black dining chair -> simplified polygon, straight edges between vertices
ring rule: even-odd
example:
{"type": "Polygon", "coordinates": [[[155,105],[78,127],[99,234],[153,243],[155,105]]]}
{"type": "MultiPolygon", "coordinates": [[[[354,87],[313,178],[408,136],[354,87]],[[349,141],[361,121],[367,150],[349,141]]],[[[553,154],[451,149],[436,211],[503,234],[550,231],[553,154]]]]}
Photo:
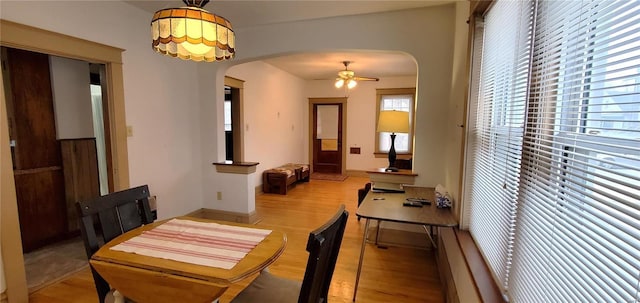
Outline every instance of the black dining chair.
{"type": "MultiPolygon", "coordinates": [[[[76,202],[76,208],[79,216],[81,236],[83,240],[87,256],[89,259],[103,244],[128,231],[149,223],[154,221],[149,204],[149,191],[147,185],[137,187],[112,193],[89,200],[76,202]],[[97,225],[100,229],[100,233],[95,230],[97,225]],[[94,222],[96,218],[98,222],[94,222]]],[[[99,302],[112,302],[114,299],[109,285],[92,267],[91,269],[98,295],[99,302]]]]}
{"type": "Polygon", "coordinates": [[[302,282],[287,279],[276,276],[265,270],[230,302],[235,303],[265,302],[290,303],[314,303],[327,302],[328,291],[334,270],[342,240],[348,216],[345,206],[341,205],[337,213],[326,223],[309,234],[306,249],[309,253],[305,274],[302,282]]]}

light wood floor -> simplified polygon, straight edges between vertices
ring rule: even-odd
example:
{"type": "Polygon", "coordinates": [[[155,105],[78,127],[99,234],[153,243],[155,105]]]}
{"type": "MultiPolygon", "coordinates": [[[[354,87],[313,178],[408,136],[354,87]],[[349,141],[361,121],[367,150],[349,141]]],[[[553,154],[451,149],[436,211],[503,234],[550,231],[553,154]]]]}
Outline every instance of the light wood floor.
{"type": "MultiPolygon", "coordinates": [[[[302,281],[308,255],[305,249],[308,232],[319,226],[335,213],[339,204],[345,204],[350,214],[329,294],[329,302],[351,302],[364,227],[364,220],[358,222],[355,215],[357,207],[357,190],[367,182],[366,178],[350,177],[343,182],[315,180],[299,184],[286,195],[264,194],[256,197],[256,210],[263,219],[258,225],[270,228],[282,230],[287,234],[288,242],[285,252],[269,269],[274,274],[302,281]]],[[[356,302],[445,302],[435,260],[435,252],[409,248],[391,247],[380,249],[368,243],[365,254],[363,267],[356,302]]],[[[97,302],[93,281],[89,270],[87,269],[65,280],[42,289],[30,295],[30,303],[78,303],[97,302]]],[[[220,302],[226,303],[248,284],[248,280],[232,287],[221,297],[220,302]]]]}

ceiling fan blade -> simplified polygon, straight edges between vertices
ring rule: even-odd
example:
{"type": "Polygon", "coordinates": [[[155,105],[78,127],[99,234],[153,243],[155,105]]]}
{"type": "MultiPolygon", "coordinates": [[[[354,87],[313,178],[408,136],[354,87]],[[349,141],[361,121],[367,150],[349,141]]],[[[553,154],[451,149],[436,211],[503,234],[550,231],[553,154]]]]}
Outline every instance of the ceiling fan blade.
{"type": "Polygon", "coordinates": [[[357,76],[353,78],[357,81],[379,81],[379,78],[369,77],[363,77],[357,76]]]}

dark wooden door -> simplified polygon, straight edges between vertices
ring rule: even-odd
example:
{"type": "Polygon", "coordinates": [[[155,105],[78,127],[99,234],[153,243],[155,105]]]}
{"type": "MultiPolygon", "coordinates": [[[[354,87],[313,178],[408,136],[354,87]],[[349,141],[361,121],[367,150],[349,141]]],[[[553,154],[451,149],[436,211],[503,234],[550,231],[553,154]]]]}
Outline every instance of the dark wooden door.
{"type": "Polygon", "coordinates": [[[15,182],[23,249],[27,252],[65,237],[67,232],[67,223],[64,190],[64,179],[62,170],[60,145],[56,138],[56,133],[48,55],[7,48],[3,60],[5,77],[8,81],[7,98],[7,109],[12,147],[15,182]]]}
{"type": "Polygon", "coordinates": [[[314,128],[313,131],[313,172],[342,174],[342,171],[342,117],[342,104],[314,104],[313,111],[314,128]]]}

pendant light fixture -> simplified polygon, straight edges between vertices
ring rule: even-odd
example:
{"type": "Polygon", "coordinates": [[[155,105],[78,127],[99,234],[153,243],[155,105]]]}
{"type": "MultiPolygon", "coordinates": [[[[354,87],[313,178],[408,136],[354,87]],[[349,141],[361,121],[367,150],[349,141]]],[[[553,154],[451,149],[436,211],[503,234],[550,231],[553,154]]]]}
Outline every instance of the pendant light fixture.
{"type": "Polygon", "coordinates": [[[162,54],[187,60],[212,62],[232,59],[235,54],[235,35],[230,22],[226,19],[202,9],[210,0],[183,0],[187,7],[163,9],[156,12],[153,17],[151,22],[152,40],[152,49],[162,54]]]}

